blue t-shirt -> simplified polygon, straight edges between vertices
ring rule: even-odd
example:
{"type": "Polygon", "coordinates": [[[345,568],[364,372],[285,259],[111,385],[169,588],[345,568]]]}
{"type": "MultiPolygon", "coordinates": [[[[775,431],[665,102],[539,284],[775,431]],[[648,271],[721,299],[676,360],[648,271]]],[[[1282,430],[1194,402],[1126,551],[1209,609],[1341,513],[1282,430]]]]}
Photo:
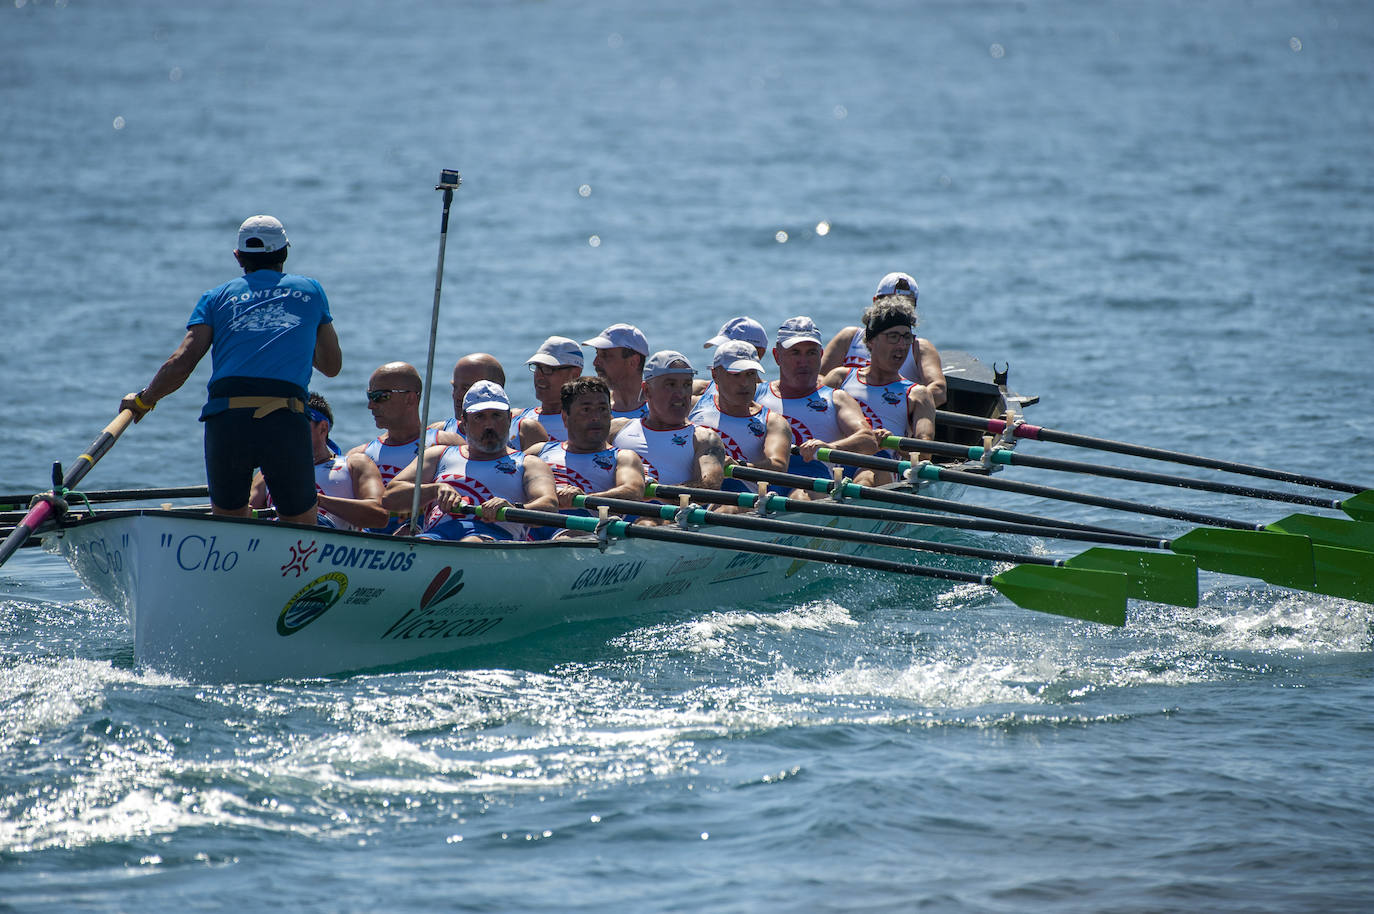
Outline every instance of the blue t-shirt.
{"type": "Polygon", "coordinates": [[[317,280],[298,275],[260,269],[230,281],[203,294],[188,321],[187,328],[204,323],[212,329],[212,383],[222,378],[239,376],[283,380],[309,390],[318,326],[332,321],[325,293],[317,280]]]}

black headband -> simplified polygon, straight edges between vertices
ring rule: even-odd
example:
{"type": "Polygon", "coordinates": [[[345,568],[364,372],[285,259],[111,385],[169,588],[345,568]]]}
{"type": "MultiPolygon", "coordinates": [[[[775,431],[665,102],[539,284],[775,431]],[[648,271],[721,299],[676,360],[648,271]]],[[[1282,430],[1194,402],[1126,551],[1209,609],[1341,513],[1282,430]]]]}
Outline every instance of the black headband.
{"type": "Polygon", "coordinates": [[[893,327],[902,326],[915,328],[914,316],[894,309],[875,316],[872,323],[866,324],[865,333],[865,341],[869,341],[879,334],[893,327]]]}

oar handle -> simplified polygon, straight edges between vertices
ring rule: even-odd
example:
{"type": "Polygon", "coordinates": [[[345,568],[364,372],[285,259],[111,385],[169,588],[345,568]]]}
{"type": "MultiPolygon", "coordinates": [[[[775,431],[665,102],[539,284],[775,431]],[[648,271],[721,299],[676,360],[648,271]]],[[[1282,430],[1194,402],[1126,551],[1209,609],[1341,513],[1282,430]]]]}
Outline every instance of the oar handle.
{"type": "MultiPolygon", "coordinates": [[[[1286,482],[1351,493],[1366,491],[1370,486],[1349,483],[1281,470],[1204,457],[1185,453],[1041,427],[1018,421],[1010,426],[1011,433],[1016,437],[1105,451],[1286,482]]],[[[1009,428],[1005,421],[937,410],[935,420],[952,426],[977,429],[1000,435],[1009,428]]]]}

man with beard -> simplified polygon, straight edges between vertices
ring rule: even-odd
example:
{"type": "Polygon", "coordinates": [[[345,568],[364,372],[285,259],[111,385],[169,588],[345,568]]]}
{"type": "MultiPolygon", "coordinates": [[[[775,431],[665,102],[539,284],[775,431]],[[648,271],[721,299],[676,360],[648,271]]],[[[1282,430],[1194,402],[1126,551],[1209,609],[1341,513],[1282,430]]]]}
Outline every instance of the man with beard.
{"type": "Polygon", "coordinates": [[[382,502],[390,511],[409,510],[418,474],[421,484],[421,504],[429,506],[422,538],[467,541],[527,540],[527,525],[497,520],[497,511],[510,506],[551,512],[559,505],[551,469],[538,457],[510,450],[506,445],[511,418],[509,401],[503,388],[489,381],[478,381],[465,394],[462,413],[467,442],[461,445],[437,445],[425,448],[422,470],[417,470],[418,459],[400,472],[387,486],[382,502]],[[451,513],[460,504],[481,506],[477,517],[451,513]]]}
{"type": "Polygon", "coordinates": [[[692,382],[695,370],[685,356],[676,351],[664,350],[655,353],[645,361],[643,387],[649,414],[641,419],[616,419],[611,428],[613,445],[635,451],[643,461],[645,474],[663,485],[682,485],[720,489],[724,476],[725,449],[717,432],[691,424],[687,417],[692,404],[692,382]]]}
{"type": "MultiPolygon", "coordinates": [[[[573,508],[573,497],[582,495],[638,500],[644,498],[645,478],[642,461],[634,451],[606,444],[611,424],[610,390],[599,377],[581,377],[563,384],[561,390],[561,414],[566,434],[564,441],[551,440],[531,448],[527,453],[536,453],[550,468],[554,476],[560,511],[566,514],[591,514],[588,510],[573,508]]],[[[531,532],[532,538],[541,539],[560,534],[552,528],[537,528],[531,532]]]]}

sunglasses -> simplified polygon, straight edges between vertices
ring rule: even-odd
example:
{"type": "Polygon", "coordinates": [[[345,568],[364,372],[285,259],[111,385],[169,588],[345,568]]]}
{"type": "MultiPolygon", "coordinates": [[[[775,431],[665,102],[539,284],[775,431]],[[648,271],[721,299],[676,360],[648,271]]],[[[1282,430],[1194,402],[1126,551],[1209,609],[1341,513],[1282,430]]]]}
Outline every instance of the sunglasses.
{"type": "Polygon", "coordinates": [[[375,403],[388,401],[393,393],[409,393],[414,392],[408,389],[369,389],[366,392],[367,401],[375,403]]]}

